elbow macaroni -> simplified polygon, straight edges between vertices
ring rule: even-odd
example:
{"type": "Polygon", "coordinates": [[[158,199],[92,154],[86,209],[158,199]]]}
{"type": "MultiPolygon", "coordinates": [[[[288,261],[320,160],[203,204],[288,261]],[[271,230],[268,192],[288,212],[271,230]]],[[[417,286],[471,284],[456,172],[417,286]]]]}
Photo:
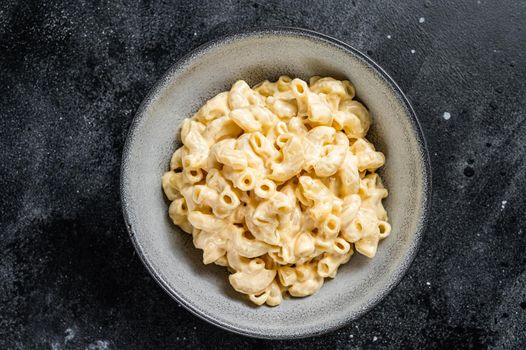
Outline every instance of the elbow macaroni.
{"type": "Polygon", "coordinates": [[[162,177],[162,189],[171,203],[168,211],[170,219],[185,232],[192,234],[194,245],[203,251],[203,262],[226,266],[231,273],[229,280],[234,290],[247,295],[254,304],[279,305],[286,293],[294,297],[308,296],[318,291],[326,278],[334,278],[340,265],[347,263],[355,251],[370,258],[375,256],[379,241],[387,237],[391,229],[382,201],[388,194],[376,170],[384,164],[385,158],[365,137],[370,125],[370,116],[364,105],[354,99],[355,91],[351,82],[313,76],[309,82],[282,76],[275,82],[265,81],[252,88],[243,81],[236,82],[228,92],[221,93],[210,100],[191,118],[184,121],[181,132],[182,145],[171,157],[170,168],[162,177]]]}

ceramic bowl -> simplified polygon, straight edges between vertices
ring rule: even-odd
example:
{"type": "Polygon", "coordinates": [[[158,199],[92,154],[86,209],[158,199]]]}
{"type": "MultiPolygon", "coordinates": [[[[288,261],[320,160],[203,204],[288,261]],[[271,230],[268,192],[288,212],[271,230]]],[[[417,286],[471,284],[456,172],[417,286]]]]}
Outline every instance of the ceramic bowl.
{"type": "Polygon", "coordinates": [[[430,167],[424,139],[415,114],[408,101],[394,81],[370,58],[344,43],[321,34],[299,29],[279,28],[238,34],[221,38],[200,47],[177,62],[158,82],[142,104],[131,126],[123,154],[121,181],[121,195],[125,221],[135,248],[151,274],[167,293],[194,314],[224,329],[253,337],[280,339],[313,336],[338,328],[359,317],[379,302],[401,279],[415,256],[424,229],[430,197],[430,167]],[[238,79],[244,79],[251,85],[266,79],[275,79],[284,74],[305,79],[317,75],[349,79],[355,86],[358,98],[369,108],[374,123],[368,137],[386,156],[387,161],[381,173],[390,196],[384,201],[392,227],[392,234],[380,243],[376,257],[372,260],[355,253],[350,262],[340,268],[335,279],[328,279],[319,292],[306,298],[286,298],[279,307],[255,307],[230,287],[226,268],[202,263],[202,252],[194,247],[190,236],[173,225],[167,214],[168,205],[161,188],[161,176],[168,168],[171,155],[181,145],[178,134],[182,120],[191,116],[210,98],[227,89],[238,79]]]}

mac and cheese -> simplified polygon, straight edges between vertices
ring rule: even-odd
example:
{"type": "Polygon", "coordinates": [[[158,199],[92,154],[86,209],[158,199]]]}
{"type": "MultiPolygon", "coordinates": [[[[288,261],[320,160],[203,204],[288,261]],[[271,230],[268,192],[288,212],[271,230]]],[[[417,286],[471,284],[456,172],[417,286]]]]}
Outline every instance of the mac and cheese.
{"type": "Polygon", "coordinates": [[[170,170],[162,176],[162,185],[165,195],[171,202],[168,212],[172,221],[184,231],[193,235],[194,245],[203,251],[203,262],[226,266],[232,274],[228,278],[234,290],[247,295],[254,304],[279,305],[285,293],[295,297],[307,296],[317,292],[327,277],[334,278],[339,266],[347,262],[355,251],[370,258],[375,256],[379,241],[389,235],[391,229],[382,201],[388,194],[376,170],[384,164],[384,157],[365,137],[370,125],[370,116],[364,105],[354,99],[355,91],[351,82],[313,76],[308,83],[282,75],[276,82],[265,81],[252,88],[243,81],[237,81],[228,92],[221,93],[210,100],[191,118],[184,120],[181,131],[182,147],[176,150],[170,162],[170,170]]]}

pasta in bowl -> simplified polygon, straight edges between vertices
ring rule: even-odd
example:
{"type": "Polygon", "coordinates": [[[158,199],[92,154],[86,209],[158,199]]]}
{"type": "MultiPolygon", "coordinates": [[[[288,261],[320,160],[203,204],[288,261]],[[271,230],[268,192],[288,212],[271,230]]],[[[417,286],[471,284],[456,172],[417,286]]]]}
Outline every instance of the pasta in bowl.
{"type": "Polygon", "coordinates": [[[192,118],[185,119],[181,128],[182,146],[173,153],[169,170],[162,177],[162,188],[170,203],[168,213],[174,224],[193,236],[193,245],[203,251],[203,263],[226,266],[230,272],[229,282],[236,291],[245,294],[254,304],[275,306],[281,303],[284,295],[303,297],[317,293],[326,278],[334,278],[340,265],[348,262],[355,251],[369,258],[375,257],[379,240],[386,238],[392,230],[381,200],[389,195],[376,171],[384,164],[385,157],[365,138],[371,124],[369,113],[365,106],[355,99],[355,87],[347,80],[340,81],[330,77],[313,76],[308,82],[282,75],[275,83],[265,80],[252,88],[243,80],[237,81],[229,91],[220,93],[205,103],[192,118]]]}
{"type": "Polygon", "coordinates": [[[407,270],[417,251],[428,215],[430,176],[428,158],[423,137],[411,106],[395,82],[369,58],[342,42],[310,31],[286,28],[262,30],[228,36],[208,43],[180,59],[159,81],[144,100],[131,125],[123,153],[121,173],[121,196],[125,223],[138,256],[156,281],[177,303],[204,320],[230,331],[259,338],[284,339],[312,336],[336,329],[359,317],[372,308],[395,287],[407,270]],[[307,104],[299,103],[294,91],[308,95],[307,104]],[[259,304],[281,304],[277,307],[256,306],[250,299],[250,295],[259,304]],[[319,291],[307,297],[288,297],[314,291],[321,286],[319,291]],[[372,255],[376,240],[380,241],[373,259],[361,253],[372,255]],[[246,292],[241,295],[230,283],[230,275],[237,289],[246,292]],[[349,263],[341,264],[352,249],[349,263]],[[354,217],[345,208],[359,211],[354,217]],[[164,174],[166,191],[160,186],[164,174]],[[293,234],[299,225],[302,234],[293,234]],[[347,226],[349,235],[342,235],[347,226]]]}

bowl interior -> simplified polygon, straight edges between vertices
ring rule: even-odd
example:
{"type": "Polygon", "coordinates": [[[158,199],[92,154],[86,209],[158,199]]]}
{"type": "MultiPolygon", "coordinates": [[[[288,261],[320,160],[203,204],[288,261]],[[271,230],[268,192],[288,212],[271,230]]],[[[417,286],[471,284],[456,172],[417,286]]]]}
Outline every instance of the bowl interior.
{"type": "Polygon", "coordinates": [[[276,30],[239,35],[220,40],[199,49],[174,66],[144,102],[131,128],[124,155],[122,174],[122,196],[126,222],[140,255],[154,276],[165,289],[193,312],[215,324],[233,331],[258,337],[287,338],[307,336],[333,329],[359,316],[373,306],[399,281],[415,254],[426,213],[428,184],[427,157],[419,129],[411,110],[394,84],[365,57],[340,43],[315,34],[290,30],[276,30]],[[251,85],[266,79],[275,79],[282,74],[305,79],[317,75],[348,79],[355,85],[358,97],[370,109],[374,125],[368,137],[386,156],[386,164],[381,174],[390,194],[385,203],[392,226],[392,234],[380,243],[376,257],[370,260],[356,253],[349,263],[341,267],[335,279],[327,281],[317,294],[302,299],[288,298],[278,307],[254,307],[229,286],[226,269],[213,265],[203,266],[201,251],[194,248],[191,237],[174,226],[167,216],[167,204],[161,188],[161,175],[167,170],[172,152],[180,146],[179,131],[181,121],[193,115],[204,102],[218,93],[227,90],[237,79],[244,79],[251,85]]]}

